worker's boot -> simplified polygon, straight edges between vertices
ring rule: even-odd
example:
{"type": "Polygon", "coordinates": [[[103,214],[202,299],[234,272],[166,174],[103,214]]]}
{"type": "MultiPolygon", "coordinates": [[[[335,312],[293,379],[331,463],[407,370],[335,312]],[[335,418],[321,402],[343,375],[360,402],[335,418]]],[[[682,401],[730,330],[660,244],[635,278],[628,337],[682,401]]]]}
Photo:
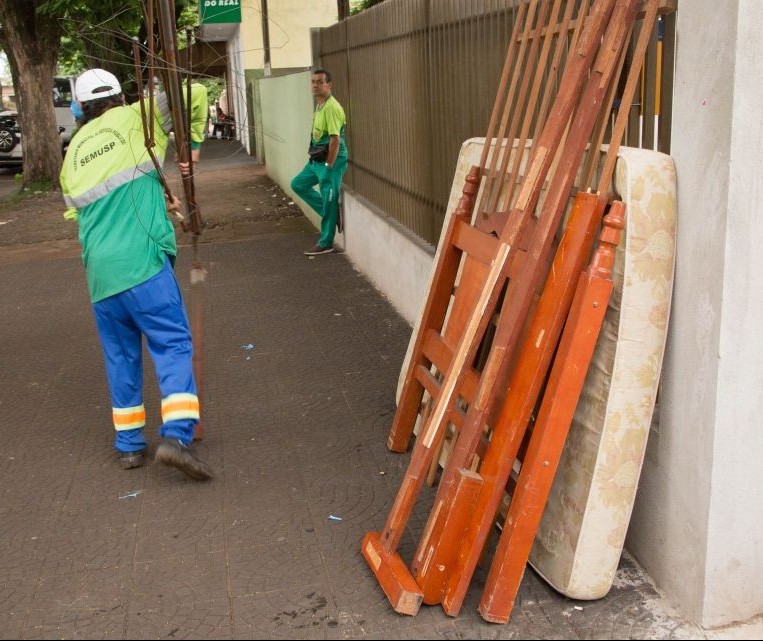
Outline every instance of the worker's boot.
{"type": "Polygon", "coordinates": [[[141,467],[144,462],[144,450],[138,450],[140,451],[128,452],[120,452],[119,456],[122,469],[131,469],[141,467]]]}
{"type": "Polygon", "coordinates": [[[178,439],[164,439],[157,448],[155,460],[161,463],[177,469],[181,471],[194,480],[207,480],[213,478],[213,472],[209,465],[199,459],[194,455],[189,446],[184,445],[178,439]]]}

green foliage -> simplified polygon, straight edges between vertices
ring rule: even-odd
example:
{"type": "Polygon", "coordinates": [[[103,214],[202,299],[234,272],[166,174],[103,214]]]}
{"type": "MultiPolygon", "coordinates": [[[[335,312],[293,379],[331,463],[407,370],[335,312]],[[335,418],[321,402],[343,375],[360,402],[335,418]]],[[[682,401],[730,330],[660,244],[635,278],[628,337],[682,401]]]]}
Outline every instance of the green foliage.
{"type": "Polygon", "coordinates": [[[77,75],[86,68],[84,61],[84,56],[78,42],[75,42],[70,36],[62,36],[57,68],[57,75],[62,76],[73,76],[77,75]]]}
{"type": "Polygon", "coordinates": [[[61,22],[64,32],[61,42],[58,66],[58,75],[76,75],[88,68],[98,66],[110,70],[122,80],[133,75],[132,54],[132,38],[140,35],[143,24],[143,13],[141,0],[46,0],[43,9],[61,17],[61,22]]]}
{"type": "Polygon", "coordinates": [[[50,191],[56,189],[56,186],[50,181],[44,180],[46,181],[34,181],[29,183],[25,186],[23,191],[27,193],[27,195],[34,195],[50,191]]]}
{"type": "MultiPolygon", "coordinates": [[[[112,71],[126,86],[127,92],[134,84],[132,80],[135,74],[132,49],[133,37],[146,46],[147,32],[145,21],[145,1],[139,0],[45,0],[42,10],[60,16],[64,30],[59,58],[58,75],[77,75],[88,68],[99,66],[112,71]]],[[[178,25],[178,44],[180,48],[186,47],[185,28],[192,28],[198,23],[198,0],[175,0],[176,21],[178,25]]],[[[141,57],[144,64],[146,56],[144,50],[141,57]]],[[[155,26],[154,30],[155,38],[159,31],[155,26]]],[[[159,3],[155,0],[154,7],[159,3]]]]}
{"type": "MultiPolygon", "coordinates": [[[[198,0],[176,0],[176,12],[179,34],[184,34],[186,29],[198,26],[199,18],[198,0]],[[178,8],[181,3],[185,5],[182,9],[178,8]]],[[[182,35],[178,40],[179,47],[187,46],[185,39],[182,35]]]]}
{"type": "Polygon", "coordinates": [[[19,191],[12,194],[4,200],[3,205],[11,207],[26,199],[31,198],[57,190],[57,184],[49,180],[37,181],[32,181],[24,186],[23,174],[18,173],[14,175],[14,180],[19,187],[19,191]]]}
{"type": "Polygon", "coordinates": [[[206,87],[208,94],[208,101],[210,105],[213,105],[220,96],[222,92],[226,87],[226,80],[223,78],[203,78],[199,79],[195,79],[194,82],[198,82],[206,87]]]}
{"type": "Polygon", "coordinates": [[[351,6],[350,15],[355,15],[361,12],[374,6],[379,4],[385,0],[359,0],[351,6]]]}

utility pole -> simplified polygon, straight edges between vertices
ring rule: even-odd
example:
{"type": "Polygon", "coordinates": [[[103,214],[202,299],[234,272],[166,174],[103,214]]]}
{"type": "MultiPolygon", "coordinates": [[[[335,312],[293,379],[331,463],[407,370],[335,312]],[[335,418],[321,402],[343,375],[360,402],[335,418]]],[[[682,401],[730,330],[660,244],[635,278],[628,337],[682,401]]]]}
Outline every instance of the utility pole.
{"type": "Polygon", "coordinates": [[[261,8],[262,30],[264,54],[264,77],[270,77],[271,73],[271,64],[269,30],[268,5],[267,0],[261,0],[261,8]]]}
{"type": "Polygon", "coordinates": [[[338,21],[342,21],[350,16],[349,0],[337,0],[338,14],[338,21]]]}

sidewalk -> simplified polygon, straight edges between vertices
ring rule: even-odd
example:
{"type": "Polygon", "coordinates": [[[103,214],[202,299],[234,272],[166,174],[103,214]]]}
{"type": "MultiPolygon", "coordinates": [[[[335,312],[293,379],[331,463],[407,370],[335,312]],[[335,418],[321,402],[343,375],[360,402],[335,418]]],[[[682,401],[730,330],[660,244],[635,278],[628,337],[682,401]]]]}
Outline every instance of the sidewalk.
{"type": "MultiPolygon", "coordinates": [[[[218,472],[214,481],[200,484],[154,464],[123,472],[111,447],[110,407],[100,353],[79,257],[68,253],[20,257],[2,264],[0,320],[0,434],[4,443],[0,475],[0,639],[133,639],[156,638],[231,639],[331,639],[572,638],[579,639],[756,638],[755,633],[735,637],[731,631],[710,636],[673,612],[637,565],[625,555],[611,594],[597,602],[576,602],[557,595],[528,569],[509,625],[486,624],[476,611],[483,573],[475,578],[460,617],[448,618],[440,607],[423,607],[415,618],[395,614],[359,552],[363,534],[382,528],[410,456],[388,452],[385,439],[395,410],[395,389],[411,328],[341,253],[308,259],[301,252],[316,235],[308,224],[273,227],[245,240],[201,245],[199,257],[209,273],[205,287],[204,436],[199,452],[218,472]]],[[[159,400],[153,371],[146,361],[147,436],[152,447],[158,442],[159,400]]],[[[192,249],[182,247],[176,271],[187,295],[192,249]]],[[[402,554],[409,554],[419,532],[403,540],[402,554]]],[[[426,512],[410,520],[413,529],[422,527],[426,512]]]]}

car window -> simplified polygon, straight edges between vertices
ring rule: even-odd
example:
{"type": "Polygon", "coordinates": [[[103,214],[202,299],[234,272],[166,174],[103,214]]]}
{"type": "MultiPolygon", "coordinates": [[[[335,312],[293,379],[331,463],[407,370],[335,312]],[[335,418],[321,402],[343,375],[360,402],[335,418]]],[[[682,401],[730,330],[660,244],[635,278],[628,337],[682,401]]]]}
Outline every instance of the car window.
{"type": "Polygon", "coordinates": [[[71,91],[69,80],[65,78],[61,79],[54,79],[54,84],[52,92],[53,94],[53,102],[55,107],[69,107],[73,97],[71,91]]]}

